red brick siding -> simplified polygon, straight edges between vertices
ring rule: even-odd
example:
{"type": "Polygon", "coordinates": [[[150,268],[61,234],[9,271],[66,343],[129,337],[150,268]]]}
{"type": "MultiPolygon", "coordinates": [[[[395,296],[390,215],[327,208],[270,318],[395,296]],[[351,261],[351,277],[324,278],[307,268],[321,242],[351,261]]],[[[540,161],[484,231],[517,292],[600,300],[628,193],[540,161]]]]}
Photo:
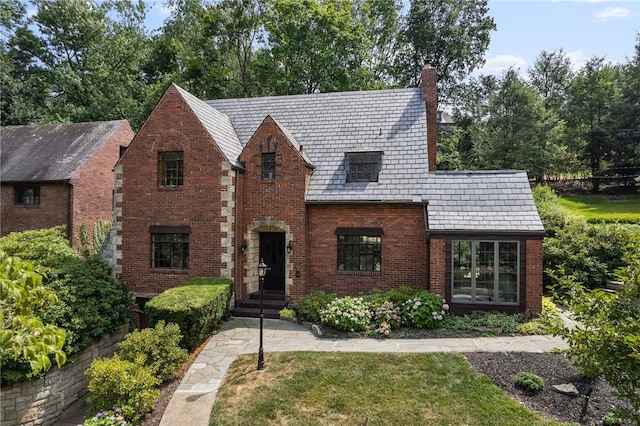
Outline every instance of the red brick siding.
{"type": "Polygon", "coordinates": [[[431,238],[429,242],[429,257],[430,291],[440,295],[445,299],[447,278],[446,269],[447,253],[446,249],[447,245],[445,239],[435,238],[431,238]]]}
{"type": "Polygon", "coordinates": [[[113,169],[119,158],[120,146],[128,146],[134,136],[133,132],[128,122],[123,123],[83,166],[74,174],[70,182],[73,186],[73,210],[72,217],[73,223],[71,235],[72,245],[77,249],[81,247],[80,232],[81,225],[85,225],[89,238],[89,244],[93,249],[93,225],[102,220],[112,221],[113,204],[114,176],[113,169]]]}
{"type": "Polygon", "coordinates": [[[122,184],[120,191],[122,198],[115,206],[122,209],[120,243],[116,248],[121,258],[117,260],[121,276],[137,294],[158,294],[191,277],[200,276],[221,276],[221,237],[220,227],[221,217],[221,185],[222,163],[227,161],[174,87],[170,87],[147,120],[120,161],[122,184]],[[161,270],[152,268],[150,226],[190,226],[189,251],[189,269],[185,271],[161,270]],[[162,151],[184,151],[184,185],[179,188],[160,188],[158,184],[158,154],[162,151]]]}
{"type": "Polygon", "coordinates": [[[15,205],[15,185],[3,184],[1,188],[1,205],[2,225],[1,233],[3,236],[11,232],[19,232],[30,229],[39,229],[68,224],[69,212],[69,188],[62,183],[56,184],[40,184],[40,204],[31,206],[15,205]]]}
{"type": "Polygon", "coordinates": [[[257,284],[258,244],[259,231],[285,232],[286,244],[291,241],[294,248],[290,254],[286,254],[285,267],[286,290],[289,297],[296,298],[305,294],[307,275],[307,237],[306,232],[307,218],[305,202],[305,193],[311,170],[292,143],[287,139],[273,120],[267,117],[244,148],[239,160],[244,162],[246,171],[238,176],[238,209],[237,244],[247,241],[250,247],[245,254],[238,253],[236,278],[238,297],[244,297],[257,284]],[[275,152],[275,180],[262,180],[262,153],[275,152]]]}
{"type": "Polygon", "coordinates": [[[39,229],[62,225],[68,226],[71,221],[71,229],[67,231],[75,250],[80,250],[80,227],[84,223],[87,228],[91,246],[93,246],[93,224],[100,220],[112,220],[114,170],[113,168],[119,157],[120,146],[128,146],[134,134],[128,122],[124,122],[95,153],[74,173],[69,182],[70,187],[62,183],[40,184],[40,206],[15,206],[14,201],[14,185],[2,185],[2,225],[1,234],[5,235],[10,232],[17,232],[29,229],[39,229]],[[69,211],[70,198],[72,203],[70,216],[69,211]]]}
{"type": "Polygon", "coordinates": [[[360,292],[367,293],[374,288],[385,291],[405,285],[418,289],[428,288],[426,235],[424,231],[423,209],[421,205],[382,204],[378,205],[311,205],[308,210],[309,260],[309,283],[307,291],[323,290],[327,292],[334,292],[340,295],[356,295],[360,292]],[[382,237],[381,270],[380,275],[358,275],[351,273],[337,271],[337,238],[334,231],[339,227],[367,227],[382,228],[384,233],[382,237]]]}
{"type": "Polygon", "coordinates": [[[543,239],[536,240],[526,240],[526,313],[529,315],[536,315],[540,313],[542,309],[543,281],[543,239]]]}

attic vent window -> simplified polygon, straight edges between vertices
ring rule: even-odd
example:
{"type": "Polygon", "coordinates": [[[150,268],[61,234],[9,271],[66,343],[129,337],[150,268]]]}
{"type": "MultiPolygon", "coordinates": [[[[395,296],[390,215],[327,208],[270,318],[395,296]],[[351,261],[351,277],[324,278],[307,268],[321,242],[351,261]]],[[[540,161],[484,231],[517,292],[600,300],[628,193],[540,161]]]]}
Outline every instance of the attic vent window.
{"type": "Polygon", "coordinates": [[[382,152],[353,152],[351,153],[346,153],[346,171],[347,173],[346,182],[377,182],[379,173],[381,169],[382,152]]]}

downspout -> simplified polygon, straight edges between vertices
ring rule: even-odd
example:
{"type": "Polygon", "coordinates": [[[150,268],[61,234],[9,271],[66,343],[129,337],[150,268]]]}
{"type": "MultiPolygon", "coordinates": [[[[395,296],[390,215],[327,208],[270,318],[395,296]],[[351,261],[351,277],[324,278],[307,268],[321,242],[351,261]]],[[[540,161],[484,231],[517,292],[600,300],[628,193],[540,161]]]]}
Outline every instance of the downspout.
{"type": "Polygon", "coordinates": [[[73,248],[73,231],[72,227],[73,221],[73,212],[72,208],[73,204],[73,186],[70,182],[70,179],[65,179],[63,182],[67,189],[67,210],[68,208],[67,217],[66,232],[67,238],[70,242],[70,243],[73,248]]]}

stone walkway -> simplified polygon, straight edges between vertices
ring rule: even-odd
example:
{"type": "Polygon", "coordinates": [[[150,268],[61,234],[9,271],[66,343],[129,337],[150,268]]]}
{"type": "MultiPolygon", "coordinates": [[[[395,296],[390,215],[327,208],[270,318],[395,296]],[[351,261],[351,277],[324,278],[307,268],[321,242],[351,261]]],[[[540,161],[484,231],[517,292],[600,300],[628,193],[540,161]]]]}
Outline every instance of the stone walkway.
{"type": "MultiPolygon", "coordinates": [[[[290,321],[265,319],[263,330],[263,344],[265,355],[265,362],[268,369],[268,352],[306,351],[361,352],[393,352],[397,353],[436,352],[501,352],[505,351],[520,352],[550,352],[557,348],[566,348],[566,344],[558,337],[548,336],[524,336],[464,338],[412,339],[319,339],[307,327],[290,321]]],[[[216,397],[216,393],[229,366],[238,355],[258,352],[259,344],[259,320],[251,318],[238,318],[232,317],[222,325],[193,363],[181,382],[163,415],[160,426],[181,426],[186,422],[191,426],[208,426],[210,412],[216,397]]]]}

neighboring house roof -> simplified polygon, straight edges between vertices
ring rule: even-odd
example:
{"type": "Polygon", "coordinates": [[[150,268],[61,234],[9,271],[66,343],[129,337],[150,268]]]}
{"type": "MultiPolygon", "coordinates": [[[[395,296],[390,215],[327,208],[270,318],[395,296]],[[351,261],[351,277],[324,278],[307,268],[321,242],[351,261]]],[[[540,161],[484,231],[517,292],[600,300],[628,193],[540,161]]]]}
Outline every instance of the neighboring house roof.
{"type": "Polygon", "coordinates": [[[306,197],[306,202],[353,202],[361,201],[410,202],[421,196],[428,176],[428,166],[425,105],[420,88],[408,89],[346,92],[236,99],[211,100],[206,103],[229,117],[241,143],[245,145],[266,116],[270,115],[281,127],[288,130],[316,168],[312,175],[306,197]],[[383,151],[382,168],[377,183],[346,183],[345,153],[364,150],[383,151]]]}
{"type": "Polygon", "coordinates": [[[40,182],[63,181],[71,178],[74,174],[126,120],[50,125],[28,125],[8,126],[0,128],[0,182],[40,182]]]}
{"type": "Polygon", "coordinates": [[[210,107],[204,102],[178,86],[179,85],[173,84],[216,144],[230,163],[235,166],[242,167],[238,162],[238,158],[242,150],[242,145],[241,145],[235,130],[228,117],[224,114],[210,107]]]}
{"type": "Polygon", "coordinates": [[[476,171],[472,172],[439,172],[431,174],[427,183],[425,196],[428,201],[428,229],[432,231],[527,232],[539,233],[544,231],[533,199],[527,174],[523,171],[476,171]]]}

